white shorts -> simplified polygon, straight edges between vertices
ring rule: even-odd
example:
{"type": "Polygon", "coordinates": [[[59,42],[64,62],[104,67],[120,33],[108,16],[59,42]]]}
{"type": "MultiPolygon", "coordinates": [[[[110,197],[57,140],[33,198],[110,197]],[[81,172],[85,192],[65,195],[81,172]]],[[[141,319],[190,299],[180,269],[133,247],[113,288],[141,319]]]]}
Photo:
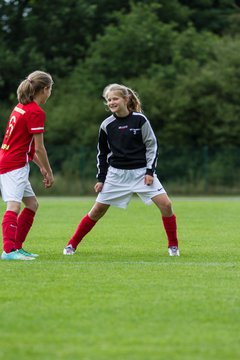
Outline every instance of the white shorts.
{"type": "Polygon", "coordinates": [[[155,174],[154,175],[153,185],[148,186],[144,184],[144,179],[146,172],[146,168],[144,168],[129,170],[117,169],[110,166],[108,170],[107,176],[102,190],[98,195],[96,200],[97,202],[114,206],[121,208],[127,208],[128,204],[131,199],[133,194],[135,193],[141,198],[144,203],[148,205],[152,204],[152,198],[157,195],[162,194],[166,194],[165,190],[155,174]]]}
{"type": "Polygon", "coordinates": [[[0,187],[2,195],[3,201],[6,202],[11,201],[15,201],[21,203],[23,198],[24,197],[28,197],[35,196],[33,190],[29,181],[29,175],[30,167],[27,163],[23,168],[17,169],[0,175],[0,187]]]}

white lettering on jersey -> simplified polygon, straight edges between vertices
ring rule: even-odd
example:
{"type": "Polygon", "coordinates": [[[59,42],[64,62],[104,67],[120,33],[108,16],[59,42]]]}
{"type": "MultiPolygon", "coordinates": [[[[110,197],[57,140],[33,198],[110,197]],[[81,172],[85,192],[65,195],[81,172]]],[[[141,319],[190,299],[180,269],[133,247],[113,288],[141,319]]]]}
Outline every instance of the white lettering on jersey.
{"type": "Polygon", "coordinates": [[[23,113],[24,115],[26,111],[16,106],[14,109],[15,111],[23,115],[23,113]]]}

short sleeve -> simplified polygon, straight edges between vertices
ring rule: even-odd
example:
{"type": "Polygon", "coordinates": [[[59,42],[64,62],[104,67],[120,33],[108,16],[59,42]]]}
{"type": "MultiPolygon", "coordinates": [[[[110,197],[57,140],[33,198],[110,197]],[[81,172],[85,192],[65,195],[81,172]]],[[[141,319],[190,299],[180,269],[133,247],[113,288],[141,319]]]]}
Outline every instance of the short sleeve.
{"type": "Polygon", "coordinates": [[[36,133],[43,133],[44,131],[45,118],[45,114],[44,111],[39,111],[37,110],[30,113],[27,113],[27,125],[29,133],[35,134],[36,133]]]}

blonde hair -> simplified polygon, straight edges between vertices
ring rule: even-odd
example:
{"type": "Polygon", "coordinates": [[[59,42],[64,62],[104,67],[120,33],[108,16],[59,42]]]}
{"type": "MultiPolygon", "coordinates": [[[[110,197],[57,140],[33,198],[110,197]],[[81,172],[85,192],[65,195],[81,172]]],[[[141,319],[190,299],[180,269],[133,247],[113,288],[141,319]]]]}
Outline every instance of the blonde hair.
{"type": "Polygon", "coordinates": [[[139,98],[135,91],[123,85],[117,84],[111,84],[107,86],[106,86],[103,91],[103,97],[106,101],[107,99],[108,93],[111,91],[115,91],[119,93],[123,98],[128,98],[127,108],[131,111],[141,112],[142,111],[141,107],[141,103],[139,98]]]}
{"type": "Polygon", "coordinates": [[[37,70],[28,75],[26,79],[22,81],[18,87],[17,92],[17,96],[19,103],[24,104],[26,104],[32,102],[37,94],[46,87],[51,87],[53,83],[53,81],[51,75],[45,72],[37,70]]]}

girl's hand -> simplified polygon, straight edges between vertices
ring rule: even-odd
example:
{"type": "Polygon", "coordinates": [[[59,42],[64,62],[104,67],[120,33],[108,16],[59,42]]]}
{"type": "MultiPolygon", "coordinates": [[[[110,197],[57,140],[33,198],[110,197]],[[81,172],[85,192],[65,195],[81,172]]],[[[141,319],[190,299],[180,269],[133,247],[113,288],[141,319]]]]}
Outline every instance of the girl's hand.
{"type": "Polygon", "coordinates": [[[154,180],[153,176],[149,175],[145,175],[144,180],[144,184],[148,186],[152,185],[153,184],[153,180],[154,180]]]}
{"type": "Polygon", "coordinates": [[[94,187],[96,193],[97,191],[97,193],[101,192],[101,191],[103,187],[103,183],[101,182],[97,182],[99,183],[96,183],[94,187]]]}
{"type": "Polygon", "coordinates": [[[49,188],[53,185],[54,181],[54,178],[52,174],[45,173],[47,174],[44,176],[43,184],[44,183],[45,188],[49,188]]]}
{"type": "Polygon", "coordinates": [[[43,176],[43,183],[45,188],[48,188],[52,186],[54,182],[54,179],[52,174],[48,174],[47,170],[41,166],[40,171],[43,176]]]}
{"type": "Polygon", "coordinates": [[[42,167],[41,166],[40,171],[44,178],[47,174],[47,172],[45,168],[42,167]]]}

